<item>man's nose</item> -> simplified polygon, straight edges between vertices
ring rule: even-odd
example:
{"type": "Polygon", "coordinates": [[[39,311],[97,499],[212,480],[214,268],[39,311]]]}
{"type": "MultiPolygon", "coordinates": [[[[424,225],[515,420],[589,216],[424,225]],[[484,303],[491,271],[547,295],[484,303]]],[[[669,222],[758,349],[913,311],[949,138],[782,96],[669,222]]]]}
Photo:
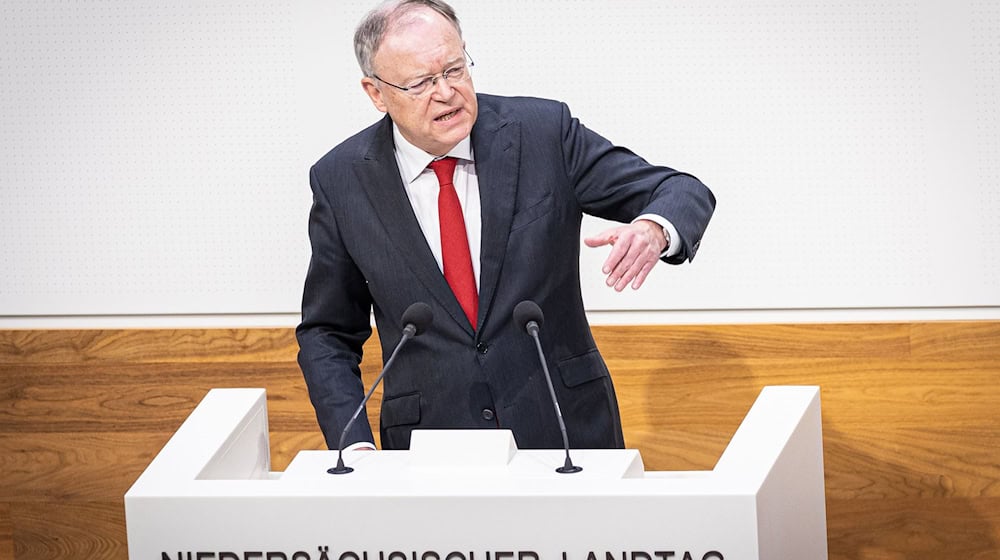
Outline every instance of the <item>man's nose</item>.
{"type": "Polygon", "coordinates": [[[454,88],[450,82],[442,76],[438,76],[432,84],[433,89],[432,93],[437,99],[444,100],[450,99],[454,92],[454,88]]]}

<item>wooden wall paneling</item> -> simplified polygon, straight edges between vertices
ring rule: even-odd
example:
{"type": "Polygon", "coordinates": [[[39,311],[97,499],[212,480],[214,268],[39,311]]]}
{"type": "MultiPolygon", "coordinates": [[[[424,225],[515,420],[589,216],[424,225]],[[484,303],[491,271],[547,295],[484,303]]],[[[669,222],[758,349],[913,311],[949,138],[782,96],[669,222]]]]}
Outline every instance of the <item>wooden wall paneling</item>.
{"type": "Polygon", "coordinates": [[[615,377],[629,445],[641,448],[648,469],[712,468],[752,400],[763,386],[775,384],[816,384],[822,387],[825,453],[831,558],[908,558],[942,555],[949,557],[999,558],[1000,528],[995,511],[1000,464],[1000,391],[1000,328],[994,323],[922,323],[918,324],[655,327],[646,329],[637,349],[629,342],[630,328],[595,328],[595,335],[615,377]]]}
{"type": "Polygon", "coordinates": [[[10,512],[11,508],[10,504],[4,499],[0,497],[0,559],[14,559],[14,548],[13,529],[10,512]]]}
{"type": "Polygon", "coordinates": [[[983,499],[910,497],[875,500],[842,499],[827,497],[829,556],[830,560],[906,560],[922,558],[941,558],[971,560],[995,560],[998,556],[998,544],[1000,540],[1000,501],[994,498],[983,499]]]}
{"type": "Polygon", "coordinates": [[[236,362],[260,363],[294,361],[298,349],[293,330],[285,328],[265,329],[178,329],[68,330],[0,330],[0,363],[16,364],[45,363],[49,364],[102,362],[117,363],[236,362]]]}
{"type": "Polygon", "coordinates": [[[294,334],[288,329],[240,331],[0,331],[0,469],[3,473],[0,500],[6,520],[0,518],[0,548],[6,531],[11,553],[0,558],[125,558],[127,554],[123,504],[123,494],[211,387],[265,387],[268,393],[274,468],[282,471],[298,450],[323,446],[295,359],[294,334]]]}
{"type": "Polygon", "coordinates": [[[41,502],[14,503],[12,508],[14,533],[14,560],[69,559],[127,559],[128,555],[124,523],[124,510],[121,499],[111,501],[67,501],[56,504],[41,502]]]}
{"type": "MultiPolygon", "coordinates": [[[[1000,322],[944,322],[936,323],[595,327],[594,333],[616,382],[627,443],[641,450],[648,470],[711,469],[762,387],[777,384],[816,384],[822,391],[830,558],[1000,557],[1000,383],[1000,322]]],[[[297,349],[292,329],[209,330],[0,331],[0,558],[125,557],[122,496],[127,489],[210,387],[262,387],[267,388],[273,468],[282,471],[298,450],[324,447],[295,358],[297,349]]],[[[367,343],[362,376],[369,385],[379,370],[380,352],[375,338],[367,343]]],[[[377,431],[378,393],[368,415],[377,431]]]]}
{"type": "Polygon", "coordinates": [[[994,364],[1000,361],[1000,325],[996,322],[957,322],[947,321],[942,322],[916,323],[912,324],[913,356],[925,359],[935,358],[950,361],[958,357],[966,360],[981,361],[994,364]]]}
{"type": "Polygon", "coordinates": [[[0,436],[0,454],[3,458],[4,483],[0,488],[0,501],[22,502],[109,501],[119,500],[171,435],[163,431],[149,432],[51,432],[43,433],[26,431],[18,434],[7,433],[0,436]]]}
{"type": "Polygon", "coordinates": [[[882,356],[905,356],[909,353],[910,331],[909,324],[902,323],[874,324],[700,325],[596,326],[592,329],[595,340],[603,353],[620,359],[691,360],[705,359],[715,361],[730,359],[743,360],[754,358],[762,359],[808,357],[816,358],[882,356]]]}
{"type": "Polygon", "coordinates": [[[176,428],[212,387],[266,387],[271,398],[269,402],[273,425],[280,430],[288,424],[298,426],[312,413],[300,405],[307,394],[295,363],[278,364],[230,363],[88,364],[77,365],[0,366],[7,388],[18,395],[16,406],[0,417],[0,431],[15,425],[26,431],[99,431],[162,430],[164,421],[174,422],[176,428]]]}

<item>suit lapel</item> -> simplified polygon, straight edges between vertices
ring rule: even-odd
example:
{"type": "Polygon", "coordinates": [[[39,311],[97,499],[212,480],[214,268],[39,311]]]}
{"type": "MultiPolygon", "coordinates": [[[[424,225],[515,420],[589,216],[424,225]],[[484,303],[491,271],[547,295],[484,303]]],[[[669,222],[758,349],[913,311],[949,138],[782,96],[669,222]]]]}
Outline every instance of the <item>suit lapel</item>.
{"type": "Polygon", "coordinates": [[[480,96],[479,115],[471,136],[479,185],[482,213],[481,254],[480,258],[479,325],[483,326],[495,296],[505,256],[515,206],[520,158],[520,128],[517,122],[503,117],[490,107],[486,107],[480,96]]]}
{"type": "Polygon", "coordinates": [[[471,336],[473,332],[462,310],[439,268],[422,232],[404,188],[394,153],[391,121],[387,116],[380,124],[369,152],[354,165],[356,175],[388,236],[416,277],[427,289],[440,306],[446,310],[471,336]]]}

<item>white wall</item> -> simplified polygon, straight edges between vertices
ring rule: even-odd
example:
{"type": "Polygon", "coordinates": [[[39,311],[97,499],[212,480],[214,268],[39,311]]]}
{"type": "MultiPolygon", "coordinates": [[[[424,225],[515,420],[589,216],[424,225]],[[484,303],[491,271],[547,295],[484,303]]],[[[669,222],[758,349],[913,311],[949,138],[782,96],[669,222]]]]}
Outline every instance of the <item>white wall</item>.
{"type": "MultiPolygon", "coordinates": [[[[690,171],[714,188],[720,204],[696,261],[681,267],[659,266],[642,291],[617,294],[604,287],[599,270],[605,252],[584,249],[584,291],[595,322],[740,322],[750,320],[883,320],[925,318],[1000,318],[1000,4],[993,2],[808,1],[758,2],[456,0],[480,92],[562,98],[585,124],[655,162],[690,171]]],[[[361,92],[351,46],[352,29],[371,2],[134,1],[73,2],[6,0],[0,11],[0,326],[295,324],[307,260],[308,167],[331,146],[380,117],[361,92]]]]}

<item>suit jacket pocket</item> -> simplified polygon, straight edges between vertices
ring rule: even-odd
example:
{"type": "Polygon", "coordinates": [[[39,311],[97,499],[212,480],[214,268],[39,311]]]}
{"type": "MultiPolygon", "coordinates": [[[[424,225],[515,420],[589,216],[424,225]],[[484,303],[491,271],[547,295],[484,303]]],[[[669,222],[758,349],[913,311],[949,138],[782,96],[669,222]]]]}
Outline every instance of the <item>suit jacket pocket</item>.
{"type": "Polygon", "coordinates": [[[512,219],[511,232],[528,225],[536,220],[552,211],[554,204],[554,199],[551,193],[541,200],[534,204],[515,213],[512,219]]]}
{"type": "Polygon", "coordinates": [[[420,406],[421,393],[411,393],[383,400],[381,408],[381,421],[383,429],[399,426],[416,424],[420,422],[421,413],[420,406]]]}
{"type": "Polygon", "coordinates": [[[596,348],[583,354],[559,361],[557,365],[564,384],[568,387],[575,387],[592,380],[610,376],[606,366],[600,354],[596,348]]]}

